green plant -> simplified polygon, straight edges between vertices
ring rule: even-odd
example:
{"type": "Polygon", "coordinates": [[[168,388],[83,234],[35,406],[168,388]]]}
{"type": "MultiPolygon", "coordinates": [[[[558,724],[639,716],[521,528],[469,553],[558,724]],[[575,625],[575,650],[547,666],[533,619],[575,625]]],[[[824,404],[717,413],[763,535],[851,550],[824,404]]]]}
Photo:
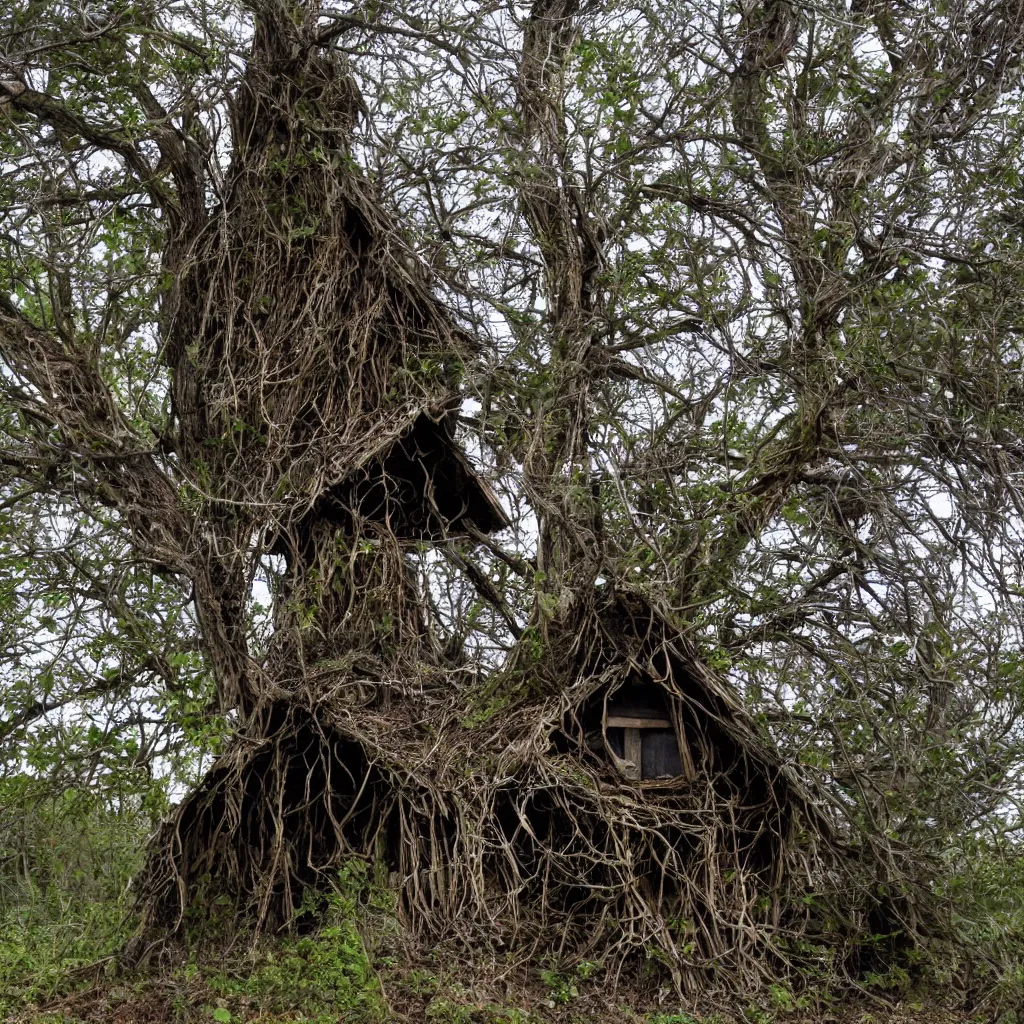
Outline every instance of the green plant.
{"type": "MultiPolygon", "coordinates": [[[[74,972],[114,955],[130,934],[134,923],[127,893],[128,882],[138,862],[141,841],[149,825],[148,817],[129,807],[117,811],[83,793],[68,790],[53,801],[12,801],[0,817],[0,1018],[13,1013],[20,1006],[43,1001],[75,985],[74,972]]],[[[18,780],[6,780],[0,795],[0,806],[13,795],[18,780]]]]}

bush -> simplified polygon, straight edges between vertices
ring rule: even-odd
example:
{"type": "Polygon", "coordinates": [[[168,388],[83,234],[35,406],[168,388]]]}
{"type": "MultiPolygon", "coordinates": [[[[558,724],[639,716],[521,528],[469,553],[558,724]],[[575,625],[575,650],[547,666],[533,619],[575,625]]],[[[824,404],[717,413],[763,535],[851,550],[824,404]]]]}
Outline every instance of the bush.
{"type": "Polygon", "coordinates": [[[151,822],[132,807],[114,809],[87,793],[70,790],[53,799],[38,799],[33,780],[17,777],[0,782],[0,917],[0,1017],[10,1014],[15,1008],[48,999],[74,981],[75,971],[115,954],[132,929],[128,886],[151,822]]]}

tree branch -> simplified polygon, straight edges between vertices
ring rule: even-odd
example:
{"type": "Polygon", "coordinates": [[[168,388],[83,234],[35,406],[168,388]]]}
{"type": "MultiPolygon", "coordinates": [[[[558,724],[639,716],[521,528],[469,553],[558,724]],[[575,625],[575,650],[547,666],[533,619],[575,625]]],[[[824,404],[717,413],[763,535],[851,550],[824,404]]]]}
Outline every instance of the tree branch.
{"type": "Polygon", "coordinates": [[[29,88],[20,80],[8,78],[0,80],[0,111],[7,109],[23,112],[50,126],[64,136],[78,136],[97,148],[121,157],[149,194],[163,209],[170,211],[175,210],[177,205],[174,197],[159,175],[133,143],[123,133],[96,125],[69,109],[66,104],[46,94],[29,88]]]}
{"type": "Polygon", "coordinates": [[[147,444],[140,439],[125,421],[101,375],[86,353],[70,348],[29,322],[6,296],[0,295],[0,356],[14,374],[28,383],[40,394],[45,410],[59,426],[79,460],[89,465],[100,482],[102,495],[118,510],[128,524],[141,556],[156,564],[185,571],[187,563],[188,520],[180,506],[175,487],[155,462],[147,444]]]}

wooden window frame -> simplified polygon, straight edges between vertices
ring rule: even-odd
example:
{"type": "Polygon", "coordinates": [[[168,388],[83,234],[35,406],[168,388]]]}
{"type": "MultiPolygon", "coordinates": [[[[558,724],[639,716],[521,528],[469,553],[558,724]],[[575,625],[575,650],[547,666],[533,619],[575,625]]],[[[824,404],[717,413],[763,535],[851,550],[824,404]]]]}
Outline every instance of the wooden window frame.
{"type": "Polygon", "coordinates": [[[691,783],[696,779],[696,771],[688,745],[682,740],[669,717],[665,716],[632,717],[628,715],[610,714],[605,711],[604,729],[615,728],[623,728],[623,760],[635,764],[638,773],[636,781],[663,782],[667,778],[682,778],[691,783]],[[682,770],[681,775],[654,778],[645,780],[642,773],[642,731],[650,729],[671,729],[675,733],[682,770]]]}

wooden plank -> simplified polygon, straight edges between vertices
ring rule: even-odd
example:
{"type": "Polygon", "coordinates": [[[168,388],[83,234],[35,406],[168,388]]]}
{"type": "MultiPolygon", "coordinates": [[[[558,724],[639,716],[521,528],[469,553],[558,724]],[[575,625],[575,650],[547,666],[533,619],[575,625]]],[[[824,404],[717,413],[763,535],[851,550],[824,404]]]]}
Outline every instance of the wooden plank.
{"type": "Polygon", "coordinates": [[[641,778],[642,747],[640,731],[633,728],[625,728],[624,733],[624,759],[629,762],[632,762],[636,767],[637,772],[636,777],[641,778]]]}
{"type": "Polygon", "coordinates": [[[606,730],[605,734],[607,739],[608,745],[614,755],[620,758],[624,757],[624,745],[623,730],[620,728],[612,728],[606,730]]]}
{"type": "Polygon", "coordinates": [[[662,717],[635,717],[619,714],[609,714],[606,721],[606,726],[610,728],[616,727],[630,729],[661,729],[670,728],[671,724],[668,718],[662,717]]]}

